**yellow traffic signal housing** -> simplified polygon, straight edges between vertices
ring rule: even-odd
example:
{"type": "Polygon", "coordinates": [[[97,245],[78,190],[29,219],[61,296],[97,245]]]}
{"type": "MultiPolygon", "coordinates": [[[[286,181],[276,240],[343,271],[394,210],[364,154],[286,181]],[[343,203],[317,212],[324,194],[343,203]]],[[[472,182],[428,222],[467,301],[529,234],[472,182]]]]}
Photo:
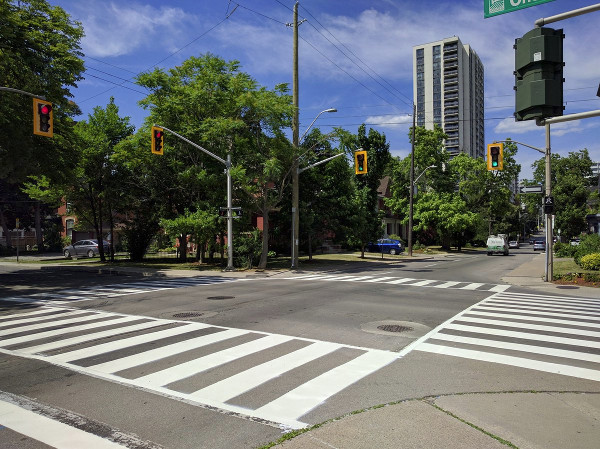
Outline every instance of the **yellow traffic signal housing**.
{"type": "Polygon", "coordinates": [[[487,145],[487,171],[496,170],[503,170],[503,143],[493,143],[487,145]]]}
{"type": "Polygon", "coordinates": [[[368,170],[367,161],[367,151],[362,150],[354,153],[355,165],[355,174],[366,174],[368,170]]]}
{"type": "Polygon", "coordinates": [[[53,137],[53,112],[52,103],[37,98],[33,98],[33,134],[48,137],[53,137]]]}
{"type": "Polygon", "coordinates": [[[163,155],[164,137],[164,129],[157,127],[152,127],[152,136],[151,149],[153,154],[163,155]]]}

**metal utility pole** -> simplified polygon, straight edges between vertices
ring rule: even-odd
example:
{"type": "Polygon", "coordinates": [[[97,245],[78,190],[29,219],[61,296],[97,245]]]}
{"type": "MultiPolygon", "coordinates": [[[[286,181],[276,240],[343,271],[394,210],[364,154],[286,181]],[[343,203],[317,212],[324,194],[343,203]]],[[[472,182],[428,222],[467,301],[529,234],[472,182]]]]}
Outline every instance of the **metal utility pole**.
{"type": "MultiPolygon", "coordinates": [[[[551,282],[553,279],[553,239],[552,218],[552,214],[546,214],[546,219],[545,223],[546,229],[546,257],[545,282],[551,282]]],[[[545,160],[545,197],[551,197],[551,157],[550,134],[550,123],[545,124],[546,137],[545,160]]]]}
{"type": "Polygon", "coordinates": [[[294,154],[292,170],[292,224],[291,269],[298,269],[298,250],[299,228],[299,216],[298,212],[299,204],[299,184],[298,167],[299,161],[298,157],[299,149],[299,91],[298,68],[298,2],[294,4],[293,21],[293,105],[294,109],[292,126],[293,138],[293,148],[294,154]]]}
{"type": "Polygon", "coordinates": [[[409,212],[408,239],[408,255],[412,257],[412,243],[413,221],[413,212],[414,190],[414,154],[415,150],[416,128],[416,104],[413,104],[413,123],[412,134],[411,157],[410,173],[409,212]]]}
{"type": "Polygon", "coordinates": [[[225,160],[177,133],[163,126],[154,124],[153,126],[168,131],[177,137],[222,163],[226,166],[225,170],[227,177],[227,234],[228,256],[226,271],[234,271],[233,260],[233,227],[232,204],[232,188],[231,165],[231,153],[227,153],[227,160],[225,160]]]}

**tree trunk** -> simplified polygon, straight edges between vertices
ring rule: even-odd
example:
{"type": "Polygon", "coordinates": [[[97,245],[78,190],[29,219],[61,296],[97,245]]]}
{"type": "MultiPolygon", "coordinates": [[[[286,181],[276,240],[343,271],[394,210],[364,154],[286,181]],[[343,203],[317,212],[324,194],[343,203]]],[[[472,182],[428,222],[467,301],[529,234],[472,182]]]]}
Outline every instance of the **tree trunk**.
{"type": "Polygon", "coordinates": [[[260,261],[258,267],[260,269],[266,269],[267,265],[268,250],[269,248],[268,244],[269,242],[269,209],[265,201],[263,213],[263,221],[262,244],[262,248],[260,261]]]}
{"type": "Polygon", "coordinates": [[[180,261],[181,263],[185,263],[187,258],[187,239],[185,235],[181,234],[178,238],[179,242],[179,255],[180,261]]]}
{"type": "Polygon", "coordinates": [[[309,228],[308,237],[308,245],[309,261],[312,261],[312,233],[309,228]]]}
{"type": "Polygon", "coordinates": [[[111,235],[109,251],[110,249],[110,261],[114,263],[114,236],[115,238],[114,229],[114,220],[112,207],[109,205],[108,211],[109,215],[110,237],[111,235]]]}
{"type": "Polygon", "coordinates": [[[1,206],[0,208],[0,225],[2,226],[4,237],[5,235],[6,243],[6,247],[11,249],[12,245],[11,236],[10,231],[3,212],[1,206]]]}
{"type": "Polygon", "coordinates": [[[42,230],[41,221],[41,204],[38,200],[35,207],[35,221],[36,237],[38,252],[44,252],[43,234],[42,230]]]}

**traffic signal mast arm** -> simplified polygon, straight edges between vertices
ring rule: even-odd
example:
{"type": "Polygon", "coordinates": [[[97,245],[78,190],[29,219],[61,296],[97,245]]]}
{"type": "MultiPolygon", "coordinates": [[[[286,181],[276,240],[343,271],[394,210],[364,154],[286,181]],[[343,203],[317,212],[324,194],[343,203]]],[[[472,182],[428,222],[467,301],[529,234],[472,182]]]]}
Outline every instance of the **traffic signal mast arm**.
{"type": "Polygon", "coordinates": [[[162,129],[168,131],[172,134],[191,145],[196,148],[202,151],[217,160],[224,164],[229,170],[230,166],[230,162],[227,161],[207,150],[175,132],[163,126],[154,124],[153,127],[162,129]]]}
{"type": "Polygon", "coordinates": [[[514,143],[525,146],[540,152],[543,154],[544,154],[547,152],[543,149],[542,149],[523,143],[513,140],[501,140],[499,141],[495,141],[493,142],[494,144],[499,143],[514,143]]]}
{"type": "Polygon", "coordinates": [[[167,131],[196,148],[224,164],[226,166],[227,184],[227,208],[229,212],[227,219],[227,232],[228,254],[226,271],[234,271],[233,260],[233,218],[231,213],[232,207],[232,196],[231,153],[227,153],[227,160],[223,159],[209,151],[185,138],[177,133],[163,126],[154,124],[153,127],[160,128],[167,131]]]}
{"type": "Polygon", "coordinates": [[[346,153],[340,153],[325,159],[316,163],[303,168],[302,169],[298,168],[298,174],[299,174],[309,169],[327,162],[340,156],[344,155],[346,153]]]}

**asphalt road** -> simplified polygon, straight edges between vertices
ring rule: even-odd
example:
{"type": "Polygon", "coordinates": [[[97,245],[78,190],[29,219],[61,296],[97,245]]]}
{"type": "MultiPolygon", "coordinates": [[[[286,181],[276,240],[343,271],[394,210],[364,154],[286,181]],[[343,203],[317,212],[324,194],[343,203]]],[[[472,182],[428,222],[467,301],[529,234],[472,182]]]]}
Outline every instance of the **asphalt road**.
{"type": "MultiPolygon", "coordinates": [[[[484,320],[507,313],[524,313],[515,319],[521,328],[531,328],[527,342],[540,346],[544,336],[561,336],[561,329],[536,329],[535,304],[543,299],[530,292],[501,283],[502,276],[533,256],[526,247],[507,257],[457,254],[410,262],[373,264],[343,271],[281,273],[273,276],[238,278],[203,276],[191,278],[145,278],[137,274],[119,276],[50,269],[17,270],[1,267],[0,272],[0,352],[0,404],[37,412],[22,418],[31,423],[41,415],[67,427],[60,431],[72,439],[99,436],[102,442],[118,441],[124,447],[213,448],[258,447],[281,436],[283,431],[317,423],[373,405],[434,394],[480,391],[546,390],[559,391],[598,391],[598,382],[593,379],[597,337],[587,328],[593,320],[590,310],[574,311],[581,339],[590,342],[589,360],[571,361],[566,344],[547,343],[564,353],[527,355],[519,366],[508,351],[533,351],[524,347],[509,347],[516,337],[500,335],[502,347],[473,351],[473,344],[482,345],[480,326],[487,327],[487,332],[516,332],[512,323],[490,324],[484,320]],[[544,357],[563,363],[568,376],[550,372],[544,357]],[[531,308],[509,311],[516,300],[532,304],[531,308]]],[[[0,447],[43,448],[44,435],[35,434],[31,425],[18,433],[5,427],[0,432],[0,447]]],[[[560,305],[554,313],[567,314],[568,299],[551,299],[560,305]]]]}

